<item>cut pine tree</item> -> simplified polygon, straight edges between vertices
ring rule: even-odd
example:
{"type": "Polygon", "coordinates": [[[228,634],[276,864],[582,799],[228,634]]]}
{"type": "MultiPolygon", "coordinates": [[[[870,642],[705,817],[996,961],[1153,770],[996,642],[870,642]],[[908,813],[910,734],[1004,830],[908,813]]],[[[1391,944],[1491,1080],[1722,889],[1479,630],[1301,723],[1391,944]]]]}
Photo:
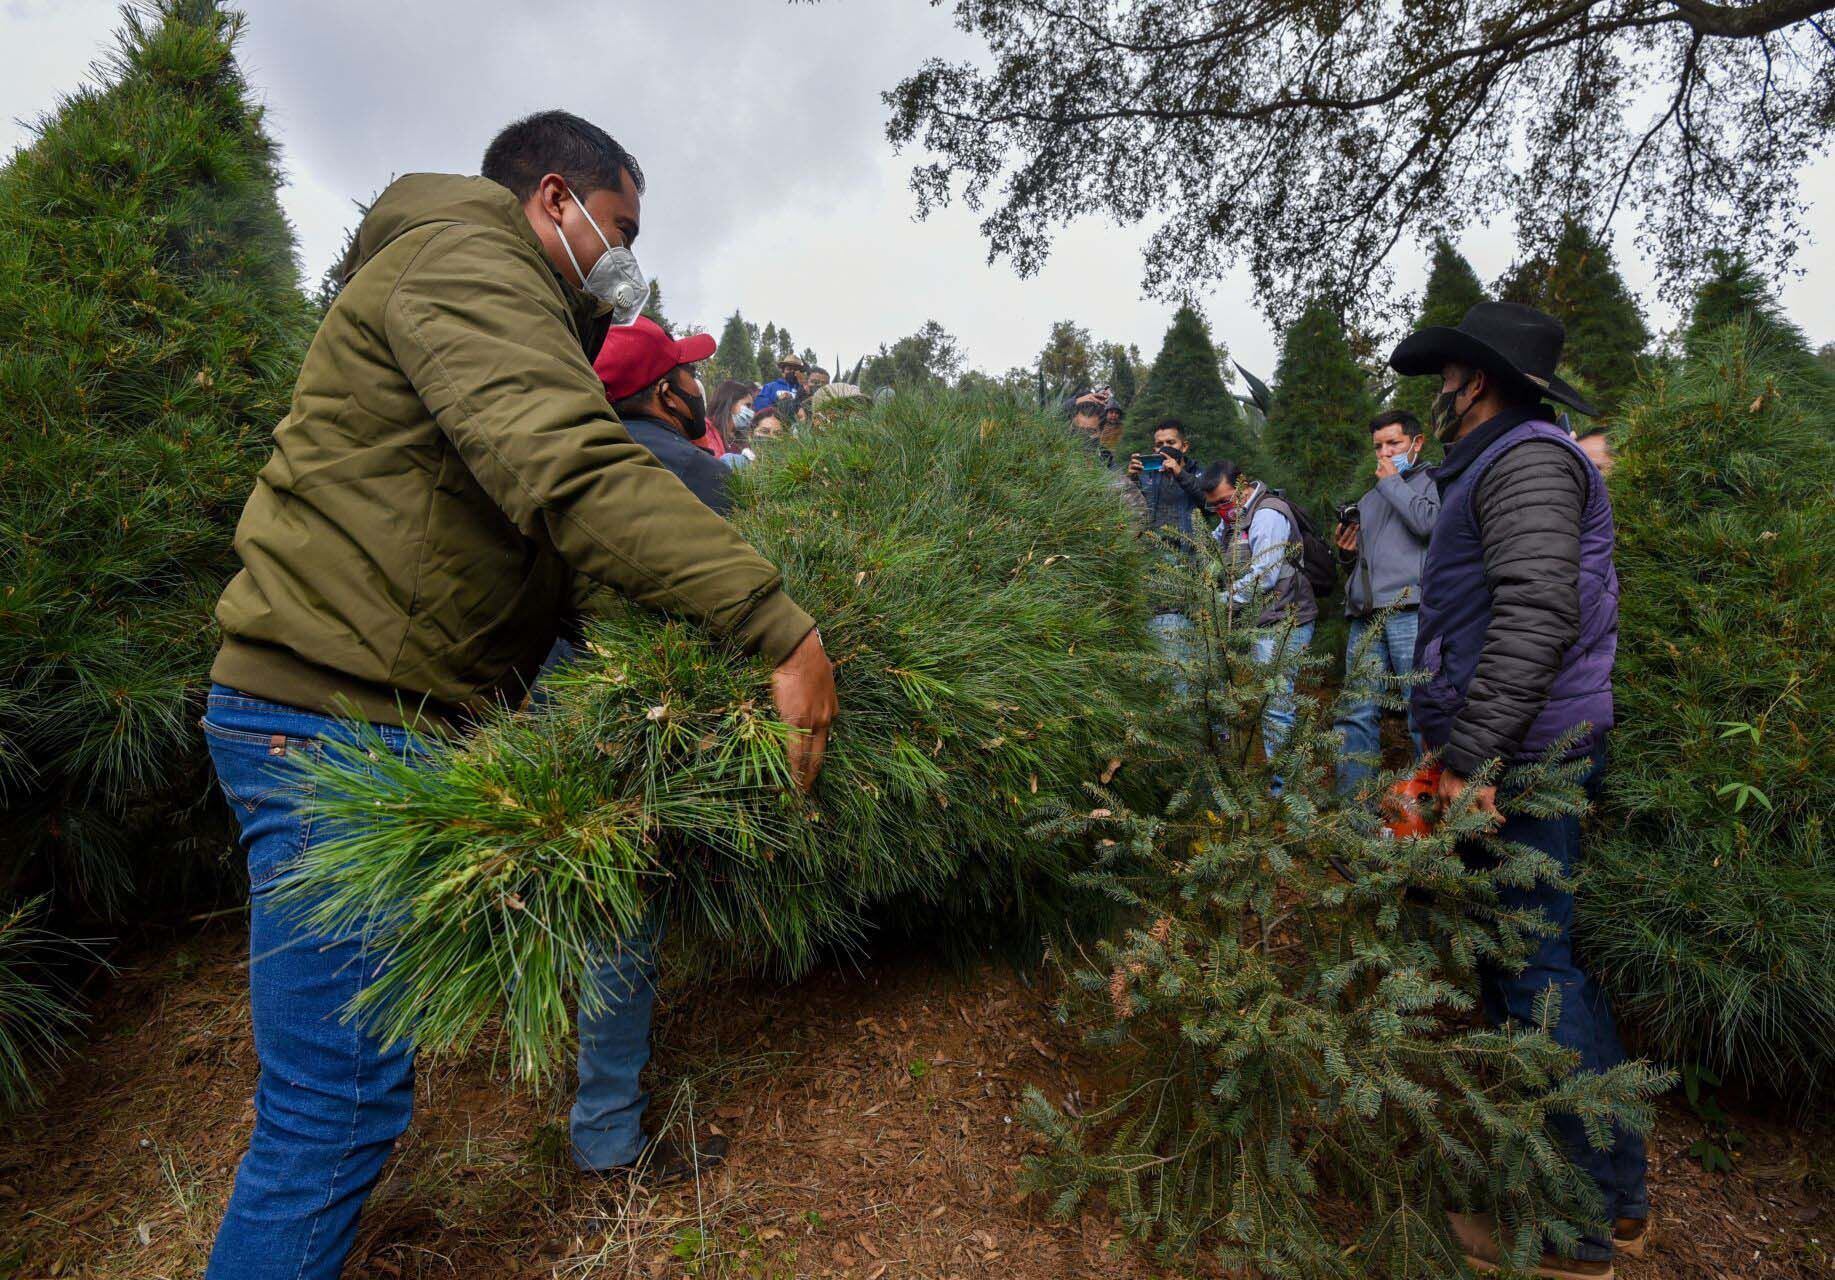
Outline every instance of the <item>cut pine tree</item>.
{"type": "Polygon", "coordinates": [[[804,799],[786,787],[783,726],[773,718],[766,663],[741,657],[697,627],[601,598],[581,659],[546,679],[547,705],[494,718],[473,737],[412,766],[360,751],[330,761],[317,781],[321,820],[336,823],[343,837],[314,847],[285,888],[328,927],[368,929],[382,970],[355,1013],[427,1049],[462,1045],[500,1016],[519,1075],[537,1079],[559,1064],[571,1031],[569,1000],[601,998],[585,980],[595,957],[652,922],[713,963],[795,973],[882,922],[937,936],[1039,935],[1064,916],[1081,845],[1041,837],[1028,818],[1101,774],[1123,736],[1131,688],[1112,673],[1148,665],[1142,558],[1107,476],[1063,429],[1010,404],[903,398],[841,418],[811,438],[773,442],[755,467],[736,476],[735,526],[783,570],[790,592],[817,617],[836,672],[841,710],[817,792],[804,799]]]}

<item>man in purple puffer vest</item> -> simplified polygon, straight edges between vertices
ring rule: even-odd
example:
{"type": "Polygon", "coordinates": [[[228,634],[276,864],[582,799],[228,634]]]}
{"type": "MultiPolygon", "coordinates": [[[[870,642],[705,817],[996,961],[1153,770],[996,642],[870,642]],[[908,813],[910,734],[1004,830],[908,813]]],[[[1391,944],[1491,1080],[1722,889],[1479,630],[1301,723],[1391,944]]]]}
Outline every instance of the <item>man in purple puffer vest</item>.
{"type": "MultiPolygon", "coordinates": [[[[1555,373],[1566,334],[1558,321],[1532,308],[1511,303],[1480,303],[1456,327],[1430,326],[1403,340],[1389,361],[1398,374],[1441,377],[1433,424],[1448,453],[1434,473],[1442,504],[1424,562],[1415,666],[1430,677],[1410,692],[1418,730],[1443,763],[1440,799],[1453,802],[1487,763],[1535,761],[1565,735],[1581,731],[1569,757],[1587,759],[1587,793],[1596,794],[1613,714],[1611,678],[1616,646],[1619,587],[1613,561],[1614,521],[1603,478],[1565,431],[1552,424],[1551,399],[1591,416],[1593,409],[1555,373]]],[[[1561,1001],[1553,1038],[1579,1053],[1582,1070],[1603,1070],[1625,1059],[1605,996],[1574,955],[1572,892],[1545,885],[1500,891],[1505,906],[1538,908],[1555,928],[1519,972],[1481,968],[1485,1012],[1491,1021],[1533,1024],[1535,1000],[1552,985],[1561,1001]]],[[[1563,1116],[1553,1126],[1582,1170],[1598,1183],[1611,1233],[1585,1236],[1572,1259],[1547,1253],[1535,1275],[1610,1280],[1615,1252],[1642,1254],[1649,1212],[1642,1138],[1619,1128],[1609,1151],[1592,1148],[1577,1121],[1563,1116]]],[[[1570,876],[1580,861],[1580,818],[1512,815],[1500,819],[1499,838],[1543,850],[1570,876]]],[[[1454,1214],[1453,1229],[1474,1268],[1493,1270],[1502,1252],[1490,1214],[1454,1214]]],[[[1473,800],[1497,816],[1496,786],[1485,786],[1473,800]]]]}

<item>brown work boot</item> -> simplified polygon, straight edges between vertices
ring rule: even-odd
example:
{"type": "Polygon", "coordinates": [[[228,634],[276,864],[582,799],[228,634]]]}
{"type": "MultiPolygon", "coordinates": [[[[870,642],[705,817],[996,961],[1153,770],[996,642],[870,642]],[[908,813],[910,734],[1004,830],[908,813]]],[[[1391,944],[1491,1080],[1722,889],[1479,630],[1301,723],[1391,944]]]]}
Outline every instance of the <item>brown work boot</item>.
{"type": "MultiPolygon", "coordinates": [[[[1496,1239],[1494,1217],[1489,1214],[1469,1214],[1449,1212],[1447,1216],[1455,1238],[1469,1266],[1479,1273],[1495,1273],[1503,1268],[1503,1252],[1496,1239]]],[[[1612,1262],[1569,1259],[1546,1251],[1528,1274],[1553,1280],[1614,1280],[1615,1271],[1612,1262]]]]}
{"type": "Polygon", "coordinates": [[[1650,1235],[1650,1224],[1647,1218],[1622,1218],[1615,1219],[1612,1240],[1615,1252],[1630,1257],[1640,1258],[1644,1256],[1650,1235]]]}

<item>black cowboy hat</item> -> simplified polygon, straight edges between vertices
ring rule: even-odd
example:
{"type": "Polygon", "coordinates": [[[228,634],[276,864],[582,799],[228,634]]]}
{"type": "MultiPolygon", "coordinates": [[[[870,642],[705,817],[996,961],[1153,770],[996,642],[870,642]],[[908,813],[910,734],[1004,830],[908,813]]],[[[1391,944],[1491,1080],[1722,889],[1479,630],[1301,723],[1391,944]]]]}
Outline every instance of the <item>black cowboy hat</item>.
{"type": "Polygon", "coordinates": [[[1557,319],[1529,306],[1505,302],[1482,302],[1469,309],[1458,327],[1428,326],[1408,336],[1396,347],[1389,360],[1391,368],[1403,375],[1439,374],[1448,361],[1472,366],[1505,378],[1536,395],[1558,401],[1586,415],[1595,417],[1598,411],[1555,373],[1565,340],[1565,329],[1557,319]]]}

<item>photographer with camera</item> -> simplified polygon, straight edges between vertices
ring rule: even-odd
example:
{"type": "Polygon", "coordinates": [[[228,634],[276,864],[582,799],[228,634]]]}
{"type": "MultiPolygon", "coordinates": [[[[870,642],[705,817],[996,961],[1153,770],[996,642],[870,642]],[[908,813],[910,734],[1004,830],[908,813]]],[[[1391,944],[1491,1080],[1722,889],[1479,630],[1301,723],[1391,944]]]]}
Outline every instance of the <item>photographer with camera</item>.
{"type": "MultiPolygon", "coordinates": [[[[1346,654],[1346,685],[1362,694],[1335,723],[1344,741],[1336,778],[1338,793],[1352,796],[1368,783],[1374,759],[1380,758],[1380,712],[1377,700],[1378,680],[1402,676],[1413,669],[1423,561],[1440,506],[1440,496],[1428,469],[1418,465],[1424,440],[1422,423],[1411,413],[1392,409],[1375,417],[1370,425],[1377,483],[1362,498],[1340,510],[1334,542],[1348,572],[1345,595],[1349,632],[1346,654]],[[1357,669],[1352,670],[1379,611],[1390,609],[1381,635],[1370,642],[1357,669]]],[[[1410,737],[1419,747],[1412,710],[1408,713],[1410,737]]]]}
{"type": "MultiPolygon", "coordinates": [[[[1155,426],[1153,450],[1131,456],[1125,473],[1137,493],[1136,511],[1144,536],[1168,529],[1159,539],[1168,549],[1176,548],[1190,556],[1190,545],[1181,545],[1181,539],[1191,537],[1196,529],[1192,515],[1205,504],[1198,469],[1189,459],[1190,447],[1184,426],[1178,419],[1167,419],[1155,426]]],[[[1178,661],[1186,656],[1185,639],[1192,625],[1189,617],[1170,600],[1157,606],[1149,625],[1171,657],[1178,661]]]]}
{"type": "Polygon", "coordinates": [[[1140,490],[1144,500],[1143,529],[1149,532],[1168,527],[1175,528],[1180,534],[1189,535],[1194,531],[1193,514],[1204,506],[1204,495],[1196,468],[1190,464],[1190,444],[1182,421],[1169,418],[1155,425],[1152,451],[1132,455],[1126,474],[1140,490]]]}

